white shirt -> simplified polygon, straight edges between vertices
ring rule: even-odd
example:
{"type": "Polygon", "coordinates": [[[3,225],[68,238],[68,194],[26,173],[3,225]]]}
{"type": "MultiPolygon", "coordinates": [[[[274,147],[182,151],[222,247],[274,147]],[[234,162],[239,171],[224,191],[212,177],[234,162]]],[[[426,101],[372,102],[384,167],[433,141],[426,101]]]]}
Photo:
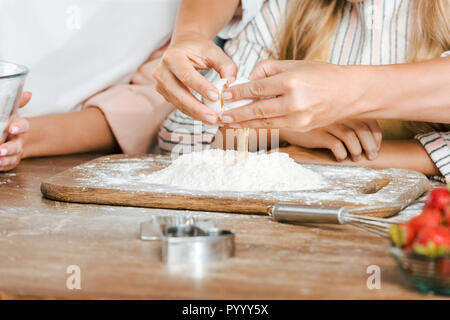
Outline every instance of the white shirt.
{"type": "Polygon", "coordinates": [[[176,15],[179,0],[0,0],[0,59],[27,65],[31,71],[26,81],[25,90],[33,91],[33,99],[27,107],[21,110],[22,116],[32,116],[73,111],[80,107],[80,103],[93,94],[117,83],[128,82],[135,70],[147,59],[151,52],[159,47],[170,35],[176,15]]]}
{"type": "MultiPolygon", "coordinates": [[[[19,111],[22,116],[33,116],[74,111],[80,109],[81,103],[92,95],[112,85],[129,82],[132,75],[151,53],[167,40],[172,30],[180,0],[0,0],[0,59],[27,65],[31,71],[26,80],[25,90],[33,91],[33,98],[27,107],[19,111]]],[[[221,32],[222,37],[231,38],[240,32],[259,10],[264,0],[242,0],[242,4],[231,24],[221,32]]]]}

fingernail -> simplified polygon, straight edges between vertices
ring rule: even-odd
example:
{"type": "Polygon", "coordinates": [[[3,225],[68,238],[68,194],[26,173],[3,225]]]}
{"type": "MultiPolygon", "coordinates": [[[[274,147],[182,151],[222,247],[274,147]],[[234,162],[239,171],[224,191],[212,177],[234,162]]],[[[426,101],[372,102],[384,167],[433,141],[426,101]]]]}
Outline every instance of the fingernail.
{"type": "Polygon", "coordinates": [[[214,101],[218,100],[219,97],[217,93],[213,91],[209,90],[205,92],[207,93],[206,94],[209,100],[214,101]]]}
{"type": "Polygon", "coordinates": [[[241,126],[240,125],[236,123],[233,123],[229,125],[231,128],[240,128],[241,126]]]}
{"type": "Polygon", "coordinates": [[[230,116],[223,116],[222,121],[226,123],[231,123],[235,120],[230,116]]]}
{"type": "Polygon", "coordinates": [[[17,127],[12,127],[11,132],[12,133],[14,134],[19,133],[20,129],[17,127]]]}
{"type": "Polygon", "coordinates": [[[360,161],[362,157],[360,156],[362,155],[357,155],[359,156],[354,156],[353,159],[354,162],[356,162],[360,161]]]}
{"type": "Polygon", "coordinates": [[[378,154],[379,153],[373,152],[375,153],[369,153],[368,158],[369,160],[373,160],[377,158],[378,154]]]}
{"type": "Polygon", "coordinates": [[[225,100],[231,100],[232,98],[232,93],[230,92],[223,92],[222,95],[222,99],[225,100]]]}
{"type": "Polygon", "coordinates": [[[8,150],[6,149],[1,149],[0,154],[0,156],[6,156],[8,154],[8,150]]]}
{"type": "Polygon", "coordinates": [[[205,120],[209,123],[215,123],[217,122],[217,118],[216,116],[207,114],[206,116],[205,114],[205,120]]]}

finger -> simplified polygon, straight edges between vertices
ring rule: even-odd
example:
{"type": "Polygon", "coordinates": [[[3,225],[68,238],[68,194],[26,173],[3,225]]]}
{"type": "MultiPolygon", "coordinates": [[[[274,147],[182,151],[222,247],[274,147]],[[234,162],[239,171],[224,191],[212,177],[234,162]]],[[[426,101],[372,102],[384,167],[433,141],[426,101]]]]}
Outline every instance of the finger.
{"type": "Polygon", "coordinates": [[[208,53],[207,60],[214,70],[220,74],[221,78],[226,78],[231,80],[235,80],[237,76],[238,69],[236,65],[230,57],[226,54],[225,54],[223,50],[216,46],[208,53]]]}
{"type": "Polygon", "coordinates": [[[329,145],[328,149],[329,148],[335,157],[337,161],[342,161],[346,159],[348,154],[346,149],[343,143],[338,139],[334,137],[332,138],[334,139],[328,138],[325,144],[329,145]]]}
{"type": "Polygon", "coordinates": [[[2,157],[14,155],[19,154],[23,151],[23,142],[21,138],[17,137],[1,145],[0,146],[0,156],[2,157]]]}
{"type": "Polygon", "coordinates": [[[266,97],[270,97],[282,95],[285,91],[282,86],[282,80],[279,76],[275,75],[276,76],[256,80],[234,86],[223,90],[222,97],[225,101],[233,101],[247,99],[254,99],[266,97]]]}
{"type": "Polygon", "coordinates": [[[378,154],[378,148],[377,143],[371,129],[367,126],[365,122],[357,121],[352,121],[345,124],[352,128],[357,136],[364,150],[366,155],[369,160],[373,160],[377,158],[378,154]]]}
{"type": "Polygon", "coordinates": [[[258,119],[229,124],[229,127],[234,128],[277,128],[290,129],[295,130],[299,132],[306,132],[311,130],[312,128],[310,127],[311,121],[310,115],[306,113],[299,113],[301,112],[285,116],[258,119]]]}
{"type": "Polygon", "coordinates": [[[9,133],[12,135],[17,135],[22,134],[28,131],[29,129],[29,122],[25,119],[18,117],[18,119],[13,121],[10,125],[9,128],[9,133]]]}
{"type": "Polygon", "coordinates": [[[0,159],[0,171],[8,171],[12,169],[18,165],[20,157],[16,155],[12,155],[14,156],[2,157],[0,159]]]}
{"type": "Polygon", "coordinates": [[[163,62],[168,68],[167,72],[173,73],[178,80],[186,87],[201,94],[205,98],[211,101],[217,101],[219,98],[219,93],[216,87],[204,77],[200,73],[185,56],[170,56],[167,58],[163,58],[163,62]]]}
{"type": "Polygon", "coordinates": [[[292,63],[291,61],[269,60],[263,60],[258,63],[249,77],[249,80],[255,80],[270,77],[287,70],[292,63]]]}
{"type": "Polygon", "coordinates": [[[290,109],[287,104],[285,99],[282,97],[277,97],[279,98],[262,99],[244,106],[226,111],[223,113],[222,120],[225,123],[235,123],[252,120],[269,118],[282,116],[290,113],[290,109]]]}
{"type": "Polygon", "coordinates": [[[24,107],[27,103],[31,100],[32,94],[31,92],[24,92],[22,96],[21,101],[19,107],[20,108],[24,107]]]}
{"type": "Polygon", "coordinates": [[[375,120],[367,120],[369,121],[364,121],[371,131],[375,140],[377,147],[377,151],[379,151],[381,147],[382,139],[382,132],[380,127],[377,121],[375,120]]]}
{"type": "Polygon", "coordinates": [[[215,124],[218,120],[218,116],[214,111],[203,104],[195,97],[192,94],[174,75],[169,72],[165,72],[159,75],[160,79],[157,89],[165,98],[166,100],[170,102],[183,113],[195,119],[211,124],[215,124]]]}
{"type": "Polygon", "coordinates": [[[359,161],[361,158],[362,148],[359,140],[356,134],[353,129],[344,125],[339,124],[332,126],[328,129],[329,132],[344,143],[347,149],[351,155],[354,161],[359,161]]]}

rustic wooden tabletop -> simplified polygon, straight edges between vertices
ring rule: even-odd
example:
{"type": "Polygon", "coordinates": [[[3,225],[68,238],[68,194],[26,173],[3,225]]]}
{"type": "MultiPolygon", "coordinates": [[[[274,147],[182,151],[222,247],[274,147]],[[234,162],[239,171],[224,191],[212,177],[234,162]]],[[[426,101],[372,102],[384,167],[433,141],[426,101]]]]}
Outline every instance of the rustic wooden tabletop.
{"type": "Polygon", "coordinates": [[[139,224],[155,214],[172,214],[178,211],[124,207],[73,204],[52,201],[42,198],[40,184],[42,180],[73,166],[92,159],[99,155],[80,155],[76,156],[25,160],[15,171],[0,174],[0,298],[84,298],[191,299],[415,299],[435,297],[415,291],[398,268],[389,253],[386,240],[350,226],[327,227],[323,226],[308,227],[276,223],[263,216],[203,212],[198,215],[212,219],[218,227],[236,232],[236,257],[223,262],[212,263],[202,267],[168,266],[160,262],[160,248],[158,243],[139,240],[139,224]],[[68,289],[66,283],[69,276],[67,268],[74,265],[80,268],[81,289],[68,289]],[[367,268],[374,265],[380,268],[381,289],[369,289],[367,268]]]}

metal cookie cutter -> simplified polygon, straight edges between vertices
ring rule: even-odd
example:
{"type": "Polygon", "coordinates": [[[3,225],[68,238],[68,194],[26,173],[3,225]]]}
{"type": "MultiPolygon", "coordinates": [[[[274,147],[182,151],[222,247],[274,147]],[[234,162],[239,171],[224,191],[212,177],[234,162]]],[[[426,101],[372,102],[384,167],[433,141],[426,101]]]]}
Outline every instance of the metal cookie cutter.
{"type": "Polygon", "coordinates": [[[176,226],[183,226],[195,225],[200,228],[206,230],[214,228],[215,226],[213,222],[209,220],[200,218],[196,216],[192,215],[171,215],[169,216],[154,216],[149,220],[141,223],[141,240],[161,240],[163,236],[163,231],[168,228],[176,226]]]}
{"type": "Polygon", "coordinates": [[[222,260],[234,256],[235,252],[235,248],[234,233],[230,231],[215,228],[207,230],[200,229],[198,226],[177,226],[165,229],[162,241],[162,259],[164,263],[172,264],[208,262],[222,260]]]}
{"type": "Polygon", "coordinates": [[[234,256],[235,252],[234,232],[226,230],[217,229],[212,221],[194,216],[178,215],[172,216],[153,216],[152,220],[141,223],[141,240],[156,240],[161,241],[162,247],[162,261],[168,264],[193,264],[222,260],[234,256]]]}

